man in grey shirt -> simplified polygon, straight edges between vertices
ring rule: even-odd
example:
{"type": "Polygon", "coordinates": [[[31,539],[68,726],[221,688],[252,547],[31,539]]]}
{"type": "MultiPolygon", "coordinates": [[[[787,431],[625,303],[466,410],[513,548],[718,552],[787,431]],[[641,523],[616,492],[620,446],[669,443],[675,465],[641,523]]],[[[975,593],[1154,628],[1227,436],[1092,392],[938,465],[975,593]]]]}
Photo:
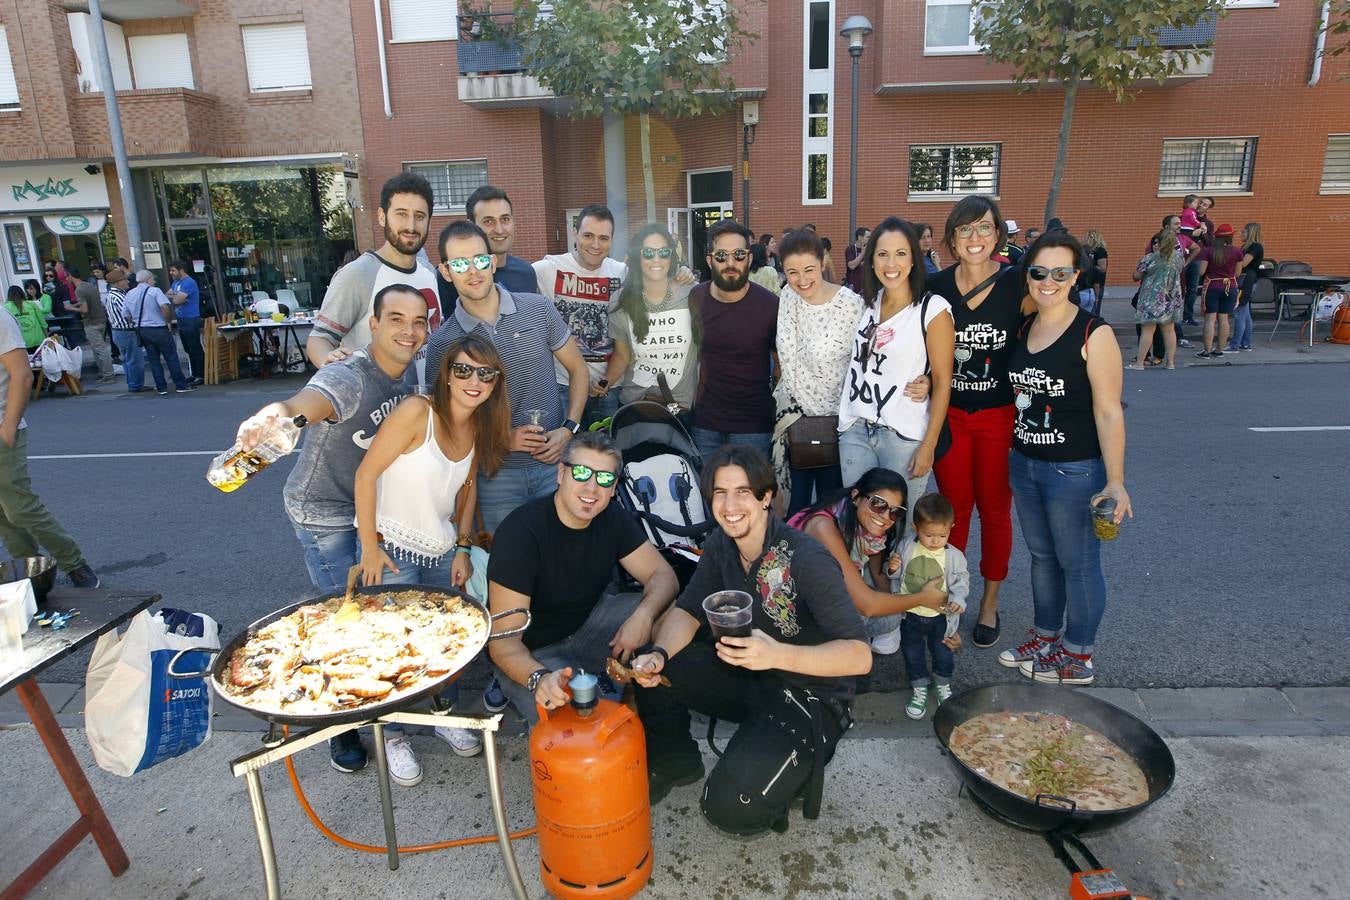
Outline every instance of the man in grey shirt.
{"type": "Polygon", "coordinates": [[[67,572],[72,584],[80,588],[97,588],[100,580],[85,560],[79,547],[71,536],[45,507],[32,488],[27,468],[27,428],[23,415],[31,388],[33,377],[28,355],[17,320],[6,310],[0,308],[0,538],[11,556],[16,558],[38,556],[40,546],[55,558],[58,566],[67,572]]]}
{"type": "Polygon", "coordinates": [[[169,390],[164,375],[164,367],[168,369],[177,393],[188,393],[194,390],[186,381],[179,362],[176,345],[169,327],[173,319],[172,303],[154,283],[154,276],[149,270],[143,269],[136,272],[137,285],[126,294],[123,303],[123,313],[130,322],[146,352],[146,358],[159,395],[166,396],[169,390]]]}

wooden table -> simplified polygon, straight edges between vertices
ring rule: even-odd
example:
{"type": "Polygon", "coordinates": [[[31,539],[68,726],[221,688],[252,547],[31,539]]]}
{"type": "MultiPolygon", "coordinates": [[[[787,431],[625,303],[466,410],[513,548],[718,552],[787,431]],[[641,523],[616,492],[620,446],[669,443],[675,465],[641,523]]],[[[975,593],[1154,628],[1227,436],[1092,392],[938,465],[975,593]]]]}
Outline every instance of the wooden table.
{"type": "Polygon", "coordinates": [[[0,695],[14,688],[82,816],[28,866],[10,885],[0,892],[0,900],[24,897],[87,836],[92,836],[113,876],[118,876],[128,869],[129,860],[37,683],[36,675],[95,640],[161,599],[159,594],[77,589],[60,586],[51,592],[42,608],[61,611],[80,610],[65,629],[55,631],[32,624],[23,638],[25,660],[19,668],[0,674],[0,695]]]}

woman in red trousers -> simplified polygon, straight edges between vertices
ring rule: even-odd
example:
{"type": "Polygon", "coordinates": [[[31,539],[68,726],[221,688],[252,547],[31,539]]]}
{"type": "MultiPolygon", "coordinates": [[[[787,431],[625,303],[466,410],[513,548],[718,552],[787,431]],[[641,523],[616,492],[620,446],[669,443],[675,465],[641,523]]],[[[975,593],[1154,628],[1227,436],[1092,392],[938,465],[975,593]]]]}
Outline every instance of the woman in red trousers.
{"type": "Polygon", "coordinates": [[[1024,284],[1017,267],[1004,268],[992,257],[1007,241],[1007,227],[994,200],[974,194],[958,202],[947,219],[943,243],[957,262],[929,279],[929,289],[950,301],[956,328],[955,361],[948,421],[952,437],[951,449],[934,465],[939,488],[956,509],[956,520],[948,543],[965,552],[974,510],[978,510],[981,521],[980,571],[984,582],[979,616],[971,638],[976,647],[989,647],[997,641],[1000,628],[998,613],[999,590],[1007,575],[1012,546],[1011,493],[1008,464],[1015,415],[1013,391],[1008,377],[1008,362],[1022,314],[1024,284]]]}

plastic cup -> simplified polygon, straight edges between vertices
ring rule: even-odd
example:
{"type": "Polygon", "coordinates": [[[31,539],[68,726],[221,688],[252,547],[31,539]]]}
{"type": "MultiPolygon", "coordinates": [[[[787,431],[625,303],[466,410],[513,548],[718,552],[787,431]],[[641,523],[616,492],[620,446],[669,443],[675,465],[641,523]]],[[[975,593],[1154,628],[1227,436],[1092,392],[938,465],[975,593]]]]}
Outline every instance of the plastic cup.
{"type": "Polygon", "coordinates": [[[753,614],[753,599],[751,595],[742,591],[729,590],[716,592],[705,598],[702,605],[711,630],[715,638],[728,637],[747,637],[751,634],[753,614]]]}
{"type": "Polygon", "coordinates": [[[1093,496],[1090,501],[1090,507],[1094,534],[1099,540],[1108,541],[1115,540],[1119,536],[1120,525],[1114,521],[1117,504],[1114,498],[1104,493],[1100,493],[1093,496]]]}
{"type": "Polygon", "coordinates": [[[271,319],[275,322],[281,323],[285,318],[284,314],[278,311],[271,314],[271,319]]]}
{"type": "Polygon", "coordinates": [[[413,393],[418,396],[430,397],[432,393],[432,385],[425,383],[417,383],[413,388],[413,393]]]}
{"type": "Polygon", "coordinates": [[[530,425],[543,428],[545,411],[541,409],[530,409],[525,411],[527,422],[530,425]]]}

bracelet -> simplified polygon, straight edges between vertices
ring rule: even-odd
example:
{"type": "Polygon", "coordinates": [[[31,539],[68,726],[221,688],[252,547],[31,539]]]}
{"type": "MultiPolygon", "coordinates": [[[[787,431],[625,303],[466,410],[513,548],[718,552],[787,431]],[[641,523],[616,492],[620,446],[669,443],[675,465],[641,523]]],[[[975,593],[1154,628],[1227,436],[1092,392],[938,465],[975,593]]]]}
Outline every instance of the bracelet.
{"type": "Polygon", "coordinates": [[[669,658],[669,653],[665,648],[659,645],[653,645],[648,652],[660,655],[662,657],[663,667],[668,664],[669,658]]]}
{"type": "Polygon", "coordinates": [[[471,545],[457,545],[454,549],[454,553],[466,553],[466,554],[471,552],[471,545]]]}

